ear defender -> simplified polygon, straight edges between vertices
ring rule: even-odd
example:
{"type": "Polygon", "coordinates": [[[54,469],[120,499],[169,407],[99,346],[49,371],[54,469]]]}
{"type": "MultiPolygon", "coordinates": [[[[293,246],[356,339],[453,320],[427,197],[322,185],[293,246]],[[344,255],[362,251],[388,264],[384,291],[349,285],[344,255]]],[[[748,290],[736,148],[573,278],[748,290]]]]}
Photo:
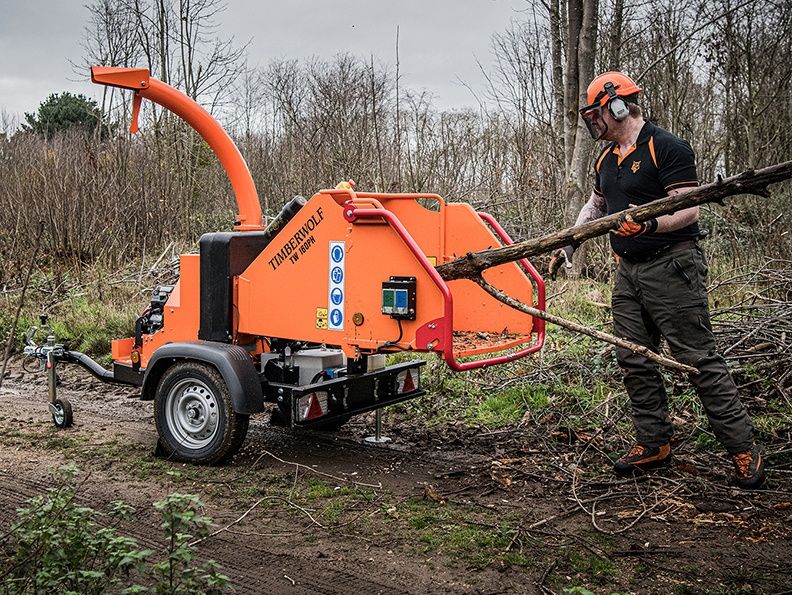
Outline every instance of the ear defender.
{"type": "Polygon", "coordinates": [[[604,89],[608,95],[609,99],[608,104],[608,109],[615,120],[622,121],[629,115],[629,109],[626,102],[622,98],[617,95],[616,90],[612,82],[605,82],[604,89]]]}

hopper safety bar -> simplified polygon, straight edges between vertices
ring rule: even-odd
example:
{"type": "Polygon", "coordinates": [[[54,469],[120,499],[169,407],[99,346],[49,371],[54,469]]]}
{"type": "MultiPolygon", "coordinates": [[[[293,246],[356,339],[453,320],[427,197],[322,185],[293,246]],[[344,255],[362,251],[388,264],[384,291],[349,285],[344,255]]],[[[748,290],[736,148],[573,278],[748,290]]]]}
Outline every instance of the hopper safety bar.
{"type": "MultiPolygon", "coordinates": [[[[382,218],[392,227],[442,294],[444,304],[443,327],[443,359],[453,371],[465,371],[513,361],[539,350],[543,347],[545,339],[545,322],[534,318],[537,338],[531,345],[513,353],[464,362],[458,361],[453,351],[453,297],[446,283],[425,256],[416,242],[395,214],[385,208],[360,208],[350,201],[344,204],[344,218],[352,224],[358,219],[371,219],[382,218]]],[[[545,289],[543,280],[536,269],[524,258],[519,262],[536,285],[538,295],[536,307],[542,310],[545,306],[545,289]]],[[[505,244],[514,243],[503,228],[488,214],[478,213],[482,220],[490,225],[505,244]]]]}

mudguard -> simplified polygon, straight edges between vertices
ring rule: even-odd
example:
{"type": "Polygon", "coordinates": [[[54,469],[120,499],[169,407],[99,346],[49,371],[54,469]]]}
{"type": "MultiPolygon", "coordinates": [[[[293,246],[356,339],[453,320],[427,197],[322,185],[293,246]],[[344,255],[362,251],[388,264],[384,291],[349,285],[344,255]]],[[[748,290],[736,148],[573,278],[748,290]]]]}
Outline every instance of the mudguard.
{"type": "Polygon", "coordinates": [[[170,343],[160,347],[153,354],[145,371],[142,393],[142,400],[153,400],[159,380],[167,369],[174,363],[187,360],[203,362],[213,366],[219,371],[229,390],[235,412],[248,415],[264,411],[264,398],[258,374],[247,351],[240,346],[208,341],[170,343]]]}

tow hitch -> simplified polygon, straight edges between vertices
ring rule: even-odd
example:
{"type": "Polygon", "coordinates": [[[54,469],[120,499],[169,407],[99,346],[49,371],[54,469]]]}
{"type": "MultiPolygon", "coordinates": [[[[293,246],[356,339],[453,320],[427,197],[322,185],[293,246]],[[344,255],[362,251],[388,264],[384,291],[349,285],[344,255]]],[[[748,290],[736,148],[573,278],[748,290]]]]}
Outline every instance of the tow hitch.
{"type": "Polygon", "coordinates": [[[40,325],[31,327],[28,331],[25,339],[23,367],[26,371],[33,371],[29,369],[29,361],[36,360],[39,367],[34,371],[47,373],[47,378],[49,402],[48,407],[54,426],[61,428],[70,427],[73,423],[73,412],[71,404],[65,397],[58,397],[57,390],[60,380],[57,374],[57,364],[62,362],[79,364],[102,381],[123,384],[133,384],[115,378],[112,372],[104,368],[97,362],[88,356],[80,352],[68,350],[63,344],[57,343],[54,331],[48,323],[48,315],[42,314],[40,318],[40,325]],[[45,337],[43,344],[37,344],[35,340],[37,336],[45,333],[45,337]]]}

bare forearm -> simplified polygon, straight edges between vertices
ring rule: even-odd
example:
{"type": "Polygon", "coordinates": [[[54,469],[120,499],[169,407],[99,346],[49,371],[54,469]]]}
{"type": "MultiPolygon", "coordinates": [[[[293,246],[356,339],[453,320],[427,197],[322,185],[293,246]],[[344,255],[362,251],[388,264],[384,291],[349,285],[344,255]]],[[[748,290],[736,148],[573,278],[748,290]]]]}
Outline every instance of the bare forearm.
{"type": "Polygon", "coordinates": [[[607,215],[607,206],[604,198],[595,193],[592,192],[590,198],[586,204],[582,207],[575,224],[577,226],[587,223],[607,215]]]}
{"type": "Polygon", "coordinates": [[[694,206],[669,215],[662,216],[657,219],[657,226],[656,233],[665,233],[674,231],[688,226],[699,220],[699,206],[694,206]]]}
{"type": "MultiPolygon", "coordinates": [[[[699,215],[699,206],[694,206],[669,215],[662,216],[657,219],[657,227],[652,231],[655,233],[666,233],[681,229],[698,221],[699,215]]],[[[581,209],[576,221],[576,225],[581,225],[605,216],[607,215],[607,204],[604,198],[593,191],[587,203],[581,209]]],[[[686,187],[669,191],[669,197],[688,189],[686,187]]]]}

